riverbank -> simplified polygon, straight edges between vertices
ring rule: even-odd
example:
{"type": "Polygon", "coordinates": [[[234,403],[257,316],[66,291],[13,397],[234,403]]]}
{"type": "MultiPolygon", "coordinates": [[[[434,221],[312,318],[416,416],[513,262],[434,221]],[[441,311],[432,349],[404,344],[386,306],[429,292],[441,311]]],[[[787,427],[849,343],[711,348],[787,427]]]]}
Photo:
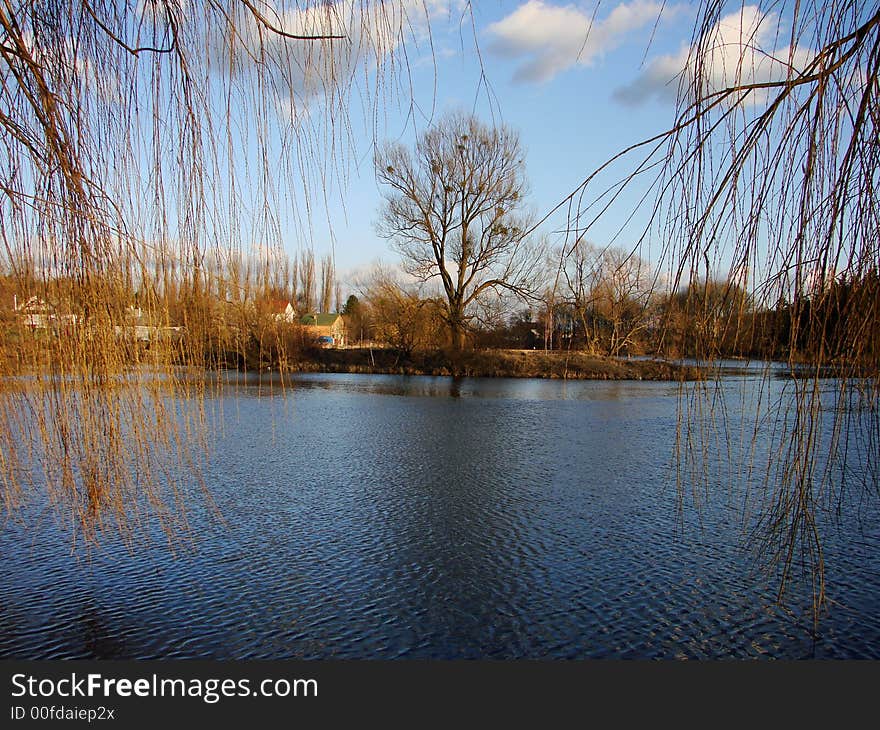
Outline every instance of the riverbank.
{"type": "Polygon", "coordinates": [[[327,349],[311,351],[293,363],[293,370],[301,372],[316,372],[481,377],[540,378],[585,380],[645,380],[666,381],[697,380],[703,378],[703,371],[698,367],[680,365],[662,360],[628,360],[592,355],[580,352],[523,350],[484,350],[455,353],[447,351],[433,351],[408,355],[392,349],[351,348],[347,349],[327,349]]]}

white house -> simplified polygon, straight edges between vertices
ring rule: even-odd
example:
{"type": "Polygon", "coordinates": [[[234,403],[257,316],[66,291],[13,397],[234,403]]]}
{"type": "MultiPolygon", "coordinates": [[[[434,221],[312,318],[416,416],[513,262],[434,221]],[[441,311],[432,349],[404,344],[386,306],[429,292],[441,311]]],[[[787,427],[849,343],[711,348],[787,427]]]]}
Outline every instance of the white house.
{"type": "Polygon", "coordinates": [[[293,323],[297,321],[296,312],[289,301],[281,300],[273,300],[270,304],[270,311],[273,318],[277,321],[288,323],[293,323]]]}

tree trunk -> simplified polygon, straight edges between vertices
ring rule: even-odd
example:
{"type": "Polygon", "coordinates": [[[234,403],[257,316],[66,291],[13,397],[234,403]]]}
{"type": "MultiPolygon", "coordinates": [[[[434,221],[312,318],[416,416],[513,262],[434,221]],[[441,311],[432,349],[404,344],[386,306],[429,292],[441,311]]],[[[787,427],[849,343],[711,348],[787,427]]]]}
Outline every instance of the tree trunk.
{"type": "Polygon", "coordinates": [[[449,304],[446,310],[446,319],[449,327],[452,351],[458,353],[463,352],[465,345],[465,325],[464,308],[461,302],[461,297],[449,294],[449,304]]]}
{"type": "Polygon", "coordinates": [[[465,343],[465,337],[464,326],[460,319],[453,319],[450,323],[451,344],[453,351],[460,352],[464,349],[465,343]]]}

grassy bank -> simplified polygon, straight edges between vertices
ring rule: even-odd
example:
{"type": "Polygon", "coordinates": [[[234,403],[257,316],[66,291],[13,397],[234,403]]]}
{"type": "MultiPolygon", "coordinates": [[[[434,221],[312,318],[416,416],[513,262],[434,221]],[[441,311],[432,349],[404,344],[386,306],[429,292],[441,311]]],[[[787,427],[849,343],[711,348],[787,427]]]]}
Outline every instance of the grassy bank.
{"type": "Polygon", "coordinates": [[[694,380],[701,378],[701,371],[697,368],[650,360],[628,361],[576,352],[518,350],[484,350],[455,353],[447,351],[434,351],[405,355],[396,349],[331,349],[310,351],[297,360],[294,369],[303,372],[374,373],[415,375],[487,377],[542,378],[593,380],[694,380]]]}

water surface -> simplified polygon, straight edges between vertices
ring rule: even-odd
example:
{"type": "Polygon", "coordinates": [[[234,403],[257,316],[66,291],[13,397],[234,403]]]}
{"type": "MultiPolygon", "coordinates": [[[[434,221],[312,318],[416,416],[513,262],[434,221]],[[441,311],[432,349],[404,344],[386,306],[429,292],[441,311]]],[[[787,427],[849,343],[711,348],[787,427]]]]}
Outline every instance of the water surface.
{"type": "MultiPolygon", "coordinates": [[[[776,604],[777,575],[760,573],[746,536],[755,516],[743,510],[747,495],[760,490],[761,477],[726,479],[724,469],[708,473],[709,489],[677,488],[673,457],[679,410],[679,385],[665,383],[433,378],[396,376],[314,375],[297,377],[288,395],[243,379],[208,404],[217,443],[206,478],[224,521],[196,503],[190,516],[194,541],[173,553],[160,538],[132,550],[109,539],[88,556],[76,550],[37,499],[23,521],[7,521],[0,534],[0,658],[550,658],[879,657],[880,647],[880,536],[876,499],[854,494],[842,502],[840,519],[823,520],[829,595],[835,600],[814,634],[809,611],[810,585],[795,579],[784,610],[776,604]]],[[[719,393],[736,434],[739,414],[755,407],[760,381],[748,377],[727,379],[719,393]]]]}

